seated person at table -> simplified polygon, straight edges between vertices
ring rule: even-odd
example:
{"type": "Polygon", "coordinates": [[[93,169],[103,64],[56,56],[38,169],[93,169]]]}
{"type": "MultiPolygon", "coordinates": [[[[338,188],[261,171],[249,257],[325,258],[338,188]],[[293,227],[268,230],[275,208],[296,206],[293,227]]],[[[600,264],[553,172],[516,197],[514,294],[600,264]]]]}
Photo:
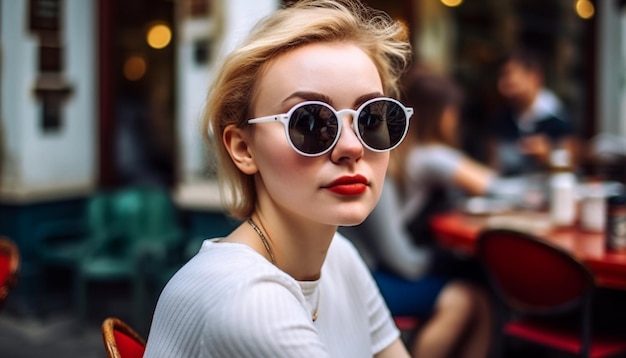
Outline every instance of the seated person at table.
{"type": "Polygon", "coordinates": [[[415,245],[409,233],[405,230],[399,214],[400,206],[394,182],[388,178],[385,182],[380,200],[374,210],[362,224],[355,227],[342,227],[340,231],[352,240],[371,270],[392,315],[416,317],[419,321],[418,331],[410,345],[412,357],[486,357],[489,351],[492,322],[492,315],[489,298],[483,289],[471,283],[432,273],[433,253],[429,248],[415,245]]]}
{"type": "Polygon", "coordinates": [[[545,170],[549,165],[550,154],[554,149],[561,148],[568,150],[570,158],[576,159],[577,140],[574,135],[574,129],[563,105],[555,93],[545,87],[543,67],[538,55],[527,49],[516,49],[505,55],[501,61],[496,88],[505,101],[504,109],[500,111],[494,119],[493,133],[491,133],[490,148],[491,164],[500,174],[505,176],[526,174],[545,170]]]}
{"type": "Polygon", "coordinates": [[[433,244],[433,237],[428,222],[433,214],[454,209],[462,200],[470,196],[485,196],[502,197],[517,203],[521,200],[519,192],[523,190],[523,180],[519,178],[504,179],[486,165],[477,161],[465,154],[459,149],[460,135],[458,129],[460,125],[460,114],[463,98],[462,90],[449,78],[431,72],[426,68],[418,65],[402,79],[404,100],[414,108],[415,114],[404,142],[395,152],[390,163],[388,175],[394,180],[402,198],[402,213],[403,221],[416,242],[428,245],[433,244]]]}
{"type": "Polygon", "coordinates": [[[491,170],[465,156],[454,147],[461,92],[451,81],[416,67],[404,80],[404,100],[411,104],[416,112],[405,141],[394,155],[381,197],[375,209],[360,226],[341,229],[355,244],[368,263],[393,316],[417,316],[422,324],[412,346],[413,357],[485,357],[489,351],[492,315],[487,294],[479,285],[451,276],[454,269],[446,266],[452,264],[477,270],[473,264],[445,256],[443,251],[436,248],[432,234],[428,228],[428,219],[432,213],[453,207],[451,200],[440,196],[447,188],[455,189],[460,188],[471,194],[485,194],[498,178],[491,170]],[[408,208],[412,209],[409,219],[419,216],[413,226],[415,233],[410,233],[405,212],[408,208]],[[404,190],[399,185],[411,186],[404,190]]]}

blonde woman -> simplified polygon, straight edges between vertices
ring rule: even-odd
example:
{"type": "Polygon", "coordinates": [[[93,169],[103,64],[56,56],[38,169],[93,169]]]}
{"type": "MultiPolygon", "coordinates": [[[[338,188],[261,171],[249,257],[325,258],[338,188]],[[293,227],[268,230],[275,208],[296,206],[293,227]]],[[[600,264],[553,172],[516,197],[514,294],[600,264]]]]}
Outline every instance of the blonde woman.
{"type": "Polygon", "coordinates": [[[391,150],[404,139],[412,111],[393,98],[397,93],[397,81],[409,58],[410,48],[404,28],[385,14],[366,7],[357,1],[304,0],[280,9],[261,22],[243,43],[227,57],[209,93],[204,123],[206,132],[211,131],[228,210],[232,216],[242,220],[242,224],[226,237],[206,240],[199,252],[169,282],[160,296],[147,342],[146,357],[409,357],[389,312],[366,266],[352,245],[336,232],[338,226],[360,224],[379,200],[391,150]]]}

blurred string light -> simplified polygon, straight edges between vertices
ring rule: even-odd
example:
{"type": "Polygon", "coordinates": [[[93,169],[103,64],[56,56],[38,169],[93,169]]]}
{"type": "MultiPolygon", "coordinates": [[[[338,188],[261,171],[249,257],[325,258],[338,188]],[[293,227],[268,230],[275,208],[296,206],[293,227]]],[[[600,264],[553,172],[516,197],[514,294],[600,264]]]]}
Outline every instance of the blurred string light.
{"type": "Polygon", "coordinates": [[[576,0],[575,7],[575,8],[577,15],[583,19],[589,19],[594,16],[595,10],[593,3],[589,0],[576,0]]]}
{"type": "Polygon", "coordinates": [[[146,40],[149,46],[155,49],[162,49],[168,46],[171,41],[172,37],[172,33],[170,27],[165,24],[159,23],[151,26],[148,30],[146,36],[146,40]]]}
{"type": "Polygon", "coordinates": [[[454,7],[458,6],[462,4],[463,0],[441,0],[442,4],[449,7],[454,7]]]}
{"type": "Polygon", "coordinates": [[[124,63],[123,70],[124,76],[127,80],[132,81],[136,81],[141,79],[145,74],[147,69],[147,65],[145,60],[142,56],[134,55],[136,56],[131,56],[126,59],[124,63]]]}

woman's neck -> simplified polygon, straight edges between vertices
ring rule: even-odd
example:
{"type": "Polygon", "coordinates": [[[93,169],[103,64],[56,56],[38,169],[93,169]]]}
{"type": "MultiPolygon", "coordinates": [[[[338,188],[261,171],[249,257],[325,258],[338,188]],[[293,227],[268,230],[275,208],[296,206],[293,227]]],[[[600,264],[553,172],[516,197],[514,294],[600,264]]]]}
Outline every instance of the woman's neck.
{"type": "Polygon", "coordinates": [[[337,228],[336,226],[325,225],[317,223],[305,222],[296,218],[287,218],[283,216],[274,214],[266,214],[258,211],[251,216],[264,233],[275,258],[275,265],[282,270],[299,281],[308,281],[320,279],[321,268],[325,260],[331,242],[337,228]]]}

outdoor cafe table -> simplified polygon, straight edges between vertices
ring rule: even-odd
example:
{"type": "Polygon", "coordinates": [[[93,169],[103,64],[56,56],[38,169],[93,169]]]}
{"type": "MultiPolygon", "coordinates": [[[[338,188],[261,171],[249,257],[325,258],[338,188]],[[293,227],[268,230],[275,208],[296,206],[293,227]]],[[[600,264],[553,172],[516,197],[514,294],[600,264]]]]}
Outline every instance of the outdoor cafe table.
{"type": "MultiPolygon", "coordinates": [[[[516,225],[526,222],[528,228],[535,227],[534,234],[572,253],[589,267],[595,278],[597,286],[626,290],[626,252],[606,252],[604,245],[604,234],[600,232],[586,232],[575,226],[563,228],[555,228],[549,227],[539,230],[536,224],[542,220],[546,220],[547,213],[527,212],[501,214],[508,219],[516,219],[516,225]]],[[[460,212],[453,212],[434,216],[431,220],[430,224],[439,242],[448,249],[461,252],[472,255],[480,231],[490,226],[494,226],[493,221],[497,216],[467,214],[460,212]]],[[[530,265],[533,259],[529,258],[530,265]]]]}

